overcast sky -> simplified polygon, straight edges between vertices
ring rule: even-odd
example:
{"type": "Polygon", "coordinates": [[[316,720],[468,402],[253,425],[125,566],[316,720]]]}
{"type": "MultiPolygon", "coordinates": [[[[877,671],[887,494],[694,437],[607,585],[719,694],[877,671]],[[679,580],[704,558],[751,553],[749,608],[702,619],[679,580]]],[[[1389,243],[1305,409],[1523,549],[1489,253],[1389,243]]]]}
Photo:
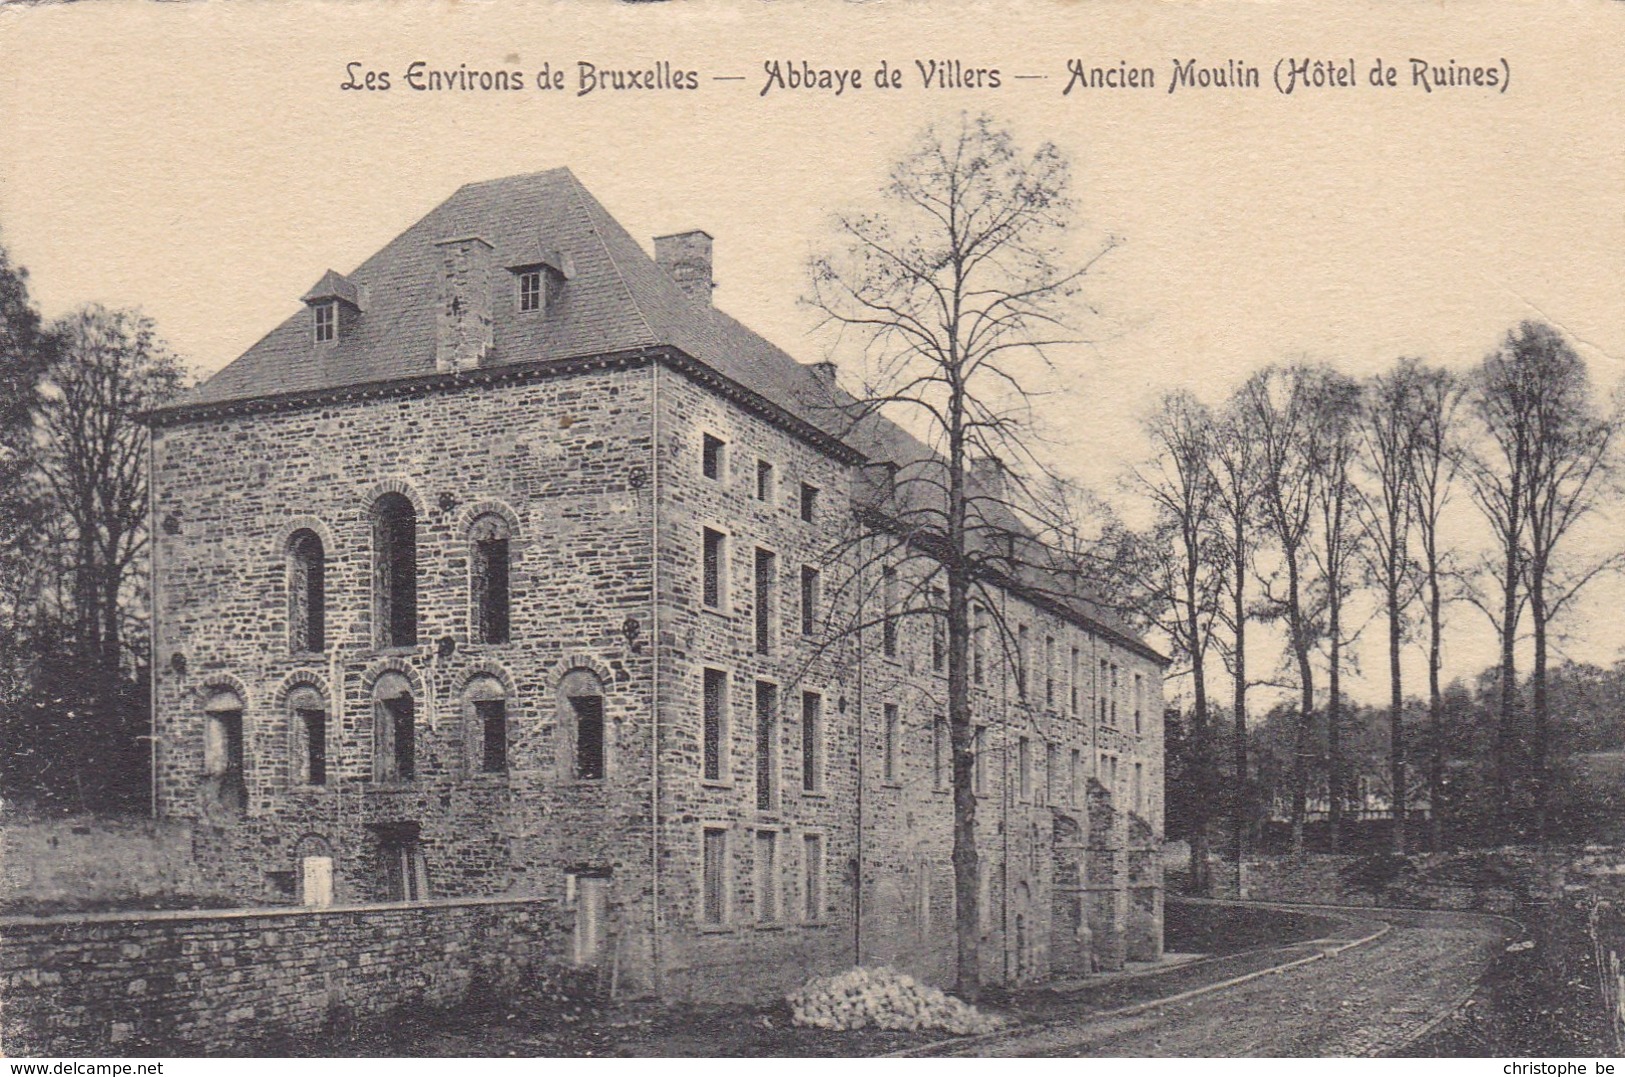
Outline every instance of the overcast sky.
{"type": "MultiPolygon", "coordinates": [[[[1163,388],[1186,385],[1214,402],[1261,364],[1308,355],[1365,375],[1408,353],[1465,369],[1522,318],[1544,318],[1566,332],[1605,386],[1625,376],[1625,138],[1625,7],[1597,5],[1387,5],[1366,19],[1320,5],[1144,4],[963,6],[690,4],[677,6],[112,5],[0,10],[0,239],[31,272],[32,295],[48,316],[89,300],[143,308],[200,373],[218,369],[291,312],[327,267],[347,272],[465,182],[567,164],[634,236],[703,227],[716,238],[717,304],[807,361],[821,354],[803,306],[806,256],[825,241],[830,210],[873,205],[886,168],[922,125],[981,108],[1008,122],[1026,145],[1052,139],[1074,162],[1082,242],[1122,236],[1090,287],[1098,344],[1064,356],[1075,397],[1053,415],[1070,425],[1065,466],[1102,488],[1144,450],[1136,422],[1163,388]],[[414,92],[405,82],[412,61],[449,69],[566,70],[564,92],[414,92]],[[579,60],[604,68],[695,70],[700,88],[576,92],[579,60]],[[761,97],[764,60],[860,69],[862,90],[773,90],[761,97]],[[1271,70],[1283,56],[1354,62],[1360,87],[1275,92],[1271,70]],[[1167,90],[1174,58],[1258,66],[1259,90],[1167,90]],[[1408,59],[1511,70],[1508,92],[1476,87],[1413,88],[1408,59]],[[1157,89],[1062,91],[1069,61],[1152,67],[1157,89]],[[913,61],[935,58],[1001,71],[999,89],[921,89],[913,61]],[[341,91],[350,63],[391,74],[389,92],[341,91]],[[869,85],[882,59],[907,73],[902,91],[869,85]],[[1363,86],[1377,58],[1397,68],[1397,88],[1363,86]]],[[[1569,653],[1604,662],[1619,656],[1618,586],[1583,611],[1569,653]]],[[[1469,674],[1494,657],[1478,615],[1457,611],[1449,666],[1469,674]]],[[[1382,696],[1381,664],[1374,661],[1356,694],[1382,696]]]]}

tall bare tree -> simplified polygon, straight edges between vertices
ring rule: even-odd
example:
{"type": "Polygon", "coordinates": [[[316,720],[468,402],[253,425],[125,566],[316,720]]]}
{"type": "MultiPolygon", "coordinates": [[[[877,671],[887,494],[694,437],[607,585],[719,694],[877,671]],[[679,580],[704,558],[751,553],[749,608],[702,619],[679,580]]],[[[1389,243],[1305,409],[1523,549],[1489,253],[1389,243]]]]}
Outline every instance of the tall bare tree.
{"type": "Polygon", "coordinates": [[[1598,407],[1585,364],[1557,330],[1540,323],[1524,323],[1507,343],[1533,398],[1526,498],[1526,553],[1522,563],[1533,637],[1531,681],[1532,721],[1529,773],[1535,837],[1546,838],[1550,792],[1550,708],[1548,688],[1549,638],[1551,623],[1594,577],[1621,564],[1618,546],[1591,555],[1560,547],[1600,500],[1617,491],[1617,463],[1614,445],[1621,418],[1617,403],[1605,411],[1598,407]]]}
{"type": "Polygon", "coordinates": [[[122,643],[125,620],[140,605],[139,582],[132,570],[147,545],[147,434],[137,415],[176,398],[185,377],[180,363],[158,336],[151,320],[137,314],[91,305],[63,318],[53,329],[60,344],[48,369],[39,411],[42,440],[39,469],[67,526],[75,628],[74,641],[81,658],[111,686],[126,663],[122,643]]]}
{"type": "Polygon", "coordinates": [[[835,250],[813,261],[810,302],[842,337],[836,348],[855,343],[866,366],[865,387],[855,400],[833,393],[860,437],[866,431],[892,448],[893,465],[878,477],[869,528],[883,557],[923,558],[907,608],[945,621],[954,816],[953,855],[957,947],[956,991],[973,999],[980,991],[974,738],[970,712],[971,606],[978,603],[1006,643],[1015,635],[1002,619],[999,585],[1014,581],[1067,591],[1073,569],[1045,552],[1069,527],[1045,510],[1045,468],[1035,453],[1033,378],[1049,365],[1052,349],[1078,341],[1070,322],[1083,278],[1112,244],[1083,259],[1073,258],[1065,242],[1074,210],[1068,163],[1052,143],[1027,154],[989,118],[962,116],[955,125],[928,129],[890,175],[882,211],[837,216],[835,250]],[[918,452],[874,424],[881,417],[918,436],[918,452]],[[986,469],[981,482],[971,473],[979,460],[986,469]]]}
{"type": "Polygon", "coordinates": [[[1248,580],[1252,574],[1258,517],[1259,487],[1254,443],[1238,398],[1232,398],[1216,422],[1209,464],[1216,490],[1213,524],[1215,541],[1226,568],[1222,576],[1226,595],[1217,612],[1228,633],[1228,643],[1220,648],[1232,681],[1232,748],[1235,779],[1232,791],[1232,853],[1237,866],[1237,891],[1239,896],[1247,830],[1250,816],[1247,701],[1248,679],[1246,656],[1247,624],[1251,616],[1248,604],[1248,580]]]}
{"type": "Polygon", "coordinates": [[[1443,848],[1446,805],[1445,768],[1444,704],[1441,684],[1444,588],[1451,553],[1443,544],[1441,522],[1452,494],[1460,459],[1457,414],[1464,390],[1460,381],[1446,369],[1418,364],[1414,366],[1411,489],[1428,625],[1429,730],[1430,734],[1429,792],[1430,808],[1429,847],[1436,852],[1443,848]]]}
{"type": "Polygon", "coordinates": [[[1366,537],[1364,548],[1369,574],[1381,591],[1387,628],[1390,711],[1389,763],[1394,825],[1391,847],[1396,854],[1406,853],[1407,787],[1408,777],[1403,725],[1404,697],[1401,658],[1407,620],[1405,611],[1416,594],[1415,563],[1411,551],[1411,533],[1418,506],[1416,493],[1421,415],[1421,369],[1418,360],[1403,357],[1391,372],[1378,375],[1367,384],[1359,434],[1361,445],[1359,457],[1366,481],[1358,487],[1361,525],[1366,537]]]}
{"type": "MultiPolygon", "coordinates": [[[[1206,682],[1207,655],[1213,640],[1224,583],[1225,557],[1214,533],[1221,492],[1210,466],[1216,433],[1212,413],[1188,391],[1166,393],[1145,424],[1155,453],[1153,462],[1136,470],[1137,485],[1154,506],[1156,517],[1150,532],[1141,539],[1133,564],[1146,611],[1171,642],[1175,655],[1187,665],[1192,681],[1193,704],[1189,780],[1195,780],[1197,803],[1205,803],[1218,793],[1217,764],[1206,682]]],[[[1190,836],[1190,879],[1193,892],[1207,895],[1212,889],[1207,826],[1198,824],[1190,836]]]]}
{"type": "Polygon", "coordinates": [[[1469,577],[1467,596],[1489,619],[1499,638],[1499,710],[1493,757],[1494,780],[1499,791],[1497,827],[1503,839],[1512,837],[1513,826],[1525,806],[1518,799],[1521,752],[1526,740],[1517,678],[1516,645],[1525,597],[1522,587],[1531,461],[1536,424],[1537,384],[1532,380],[1533,366],[1520,353],[1520,334],[1516,330],[1472,372],[1468,401],[1478,429],[1464,457],[1464,471],[1473,499],[1496,537],[1497,565],[1469,577]],[[1485,593],[1478,581],[1492,571],[1496,593],[1485,593]]]}
{"type": "Polygon", "coordinates": [[[1327,713],[1327,781],[1330,851],[1340,852],[1345,802],[1342,689],[1345,638],[1344,605],[1351,589],[1350,566],[1361,545],[1361,533],[1355,520],[1353,479],[1361,402],[1358,383],[1333,370],[1320,370],[1311,382],[1311,435],[1307,441],[1311,464],[1318,473],[1314,500],[1319,521],[1318,540],[1308,544],[1318,572],[1319,603],[1326,610],[1325,639],[1328,648],[1327,713]]]}
{"type": "Polygon", "coordinates": [[[1300,364],[1268,367],[1249,378],[1240,391],[1238,410],[1256,445],[1260,508],[1264,529],[1280,558],[1284,580],[1261,578],[1269,616],[1284,621],[1296,673],[1299,698],[1293,768],[1290,843],[1295,854],[1303,850],[1310,759],[1314,756],[1314,676],[1311,658],[1322,630],[1308,591],[1310,547],[1320,476],[1318,434],[1315,425],[1315,390],[1325,371],[1300,364]]]}

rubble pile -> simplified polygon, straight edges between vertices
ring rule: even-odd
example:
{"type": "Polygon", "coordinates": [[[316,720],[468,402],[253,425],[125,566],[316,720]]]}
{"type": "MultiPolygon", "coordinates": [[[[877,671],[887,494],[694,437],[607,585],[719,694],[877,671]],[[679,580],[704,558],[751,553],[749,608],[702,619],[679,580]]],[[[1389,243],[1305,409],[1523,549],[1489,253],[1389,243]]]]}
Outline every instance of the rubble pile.
{"type": "Polygon", "coordinates": [[[888,967],[858,967],[830,976],[813,979],[787,997],[795,1025],[850,1031],[871,1026],[891,1030],[941,1030],[960,1035],[982,1034],[1002,1028],[1007,1023],[1003,1018],[982,1012],[964,1002],[888,967]]]}

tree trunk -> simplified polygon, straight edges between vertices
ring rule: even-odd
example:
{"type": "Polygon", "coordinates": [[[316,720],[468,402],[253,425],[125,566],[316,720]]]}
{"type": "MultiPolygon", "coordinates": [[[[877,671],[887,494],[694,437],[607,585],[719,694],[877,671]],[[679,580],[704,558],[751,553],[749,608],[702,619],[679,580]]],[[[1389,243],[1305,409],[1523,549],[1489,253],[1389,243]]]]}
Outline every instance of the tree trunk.
{"type": "Polygon", "coordinates": [[[1548,612],[1546,608],[1544,586],[1545,564],[1537,562],[1531,575],[1530,588],[1530,609],[1533,632],[1532,701],[1533,732],[1529,766],[1533,839],[1543,845],[1548,837],[1550,784],[1547,773],[1549,728],[1547,671],[1548,659],[1548,612]]]}
{"type": "Polygon", "coordinates": [[[1233,597],[1235,624],[1234,634],[1235,650],[1233,664],[1233,704],[1235,776],[1233,786],[1233,850],[1236,867],[1237,898],[1241,896],[1246,833],[1248,822],[1248,761],[1246,703],[1245,618],[1244,586],[1245,558],[1238,527],[1235,564],[1236,580],[1233,597]]]}
{"type": "Polygon", "coordinates": [[[1515,645],[1516,641],[1518,553],[1515,545],[1508,545],[1503,579],[1504,595],[1503,612],[1500,630],[1499,717],[1494,760],[1498,836],[1501,841],[1510,841],[1515,837],[1513,828],[1517,813],[1518,763],[1517,750],[1521,740],[1517,700],[1515,645]]]}
{"type": "Polygon", "coordinates": [[[1338,594],[1339,584],[1335,580],[1331,582],[1330,616],[1329,621],[1330,645],[1328,689],[1328,726],[1327,735],[1328,757],[1329,843],[1331,853],[1340,853],[1343,821],[1343,769],[1341,735],[1340,667],[1341,659],[1340,622],[1341,600],[1338,594]]]}
{"type": "Polygon", "coordinates": [[[1444,843],[1444,803],[1445,753],[1442,696],[1440,677],[1442,665],[1442,598],[1436,556],[1430,546],[1428,567],[1429,589],[1429,623],[1430,639],[1429,662],[1429,697],[1432,750],[1430,781],[1430,849],[1435,852],[1442,852],[1444,843]]]}
{"type": "Polygon", "coordinates": [[[1291,853],[1300,856],[1304,850],[1304,827],[1307,806],[1308,766],[1312,751],[1313,691],[1313,677],[1306,632],[1303,626],[1299,587],[1299,574],[1295,550],[1287,554],[1289,585],[1288,605],[1289,629],[1300,680],[1300,712],[1296,730],[1291,815],[1291,853]]]}
{"type": "MultiPolygon", "coordinates": [[[[1197,804],[1210,805],[1217,786],[1214,776],[1216,759],[1205,687],[1204,664],[1199,652],[1193,653],[1194,703],[1194,728],[1193,744],[1196,756],[1193,776],[1197,783],[1197,804]]],[[[1198,895],[1211,896],[1213,892],[1208,829],[1205,816],[1193,820],[1190,844],[1190,880],[1192,891],[1198,895]]]]}
{"type": "Polygon", "coordinates": [[[1392,850],[1397,856],[1407,853],[1407,833],[1406,759],[1403,732],[1403,691],[1401,667],[1401,634],[1402,630],[1396,566],[1390,564],[1387,583],[1387,598],[1391,719],[1390,724],[1390,754],[1392,793],[1391,805],[1393,818],[1392,850]]]}

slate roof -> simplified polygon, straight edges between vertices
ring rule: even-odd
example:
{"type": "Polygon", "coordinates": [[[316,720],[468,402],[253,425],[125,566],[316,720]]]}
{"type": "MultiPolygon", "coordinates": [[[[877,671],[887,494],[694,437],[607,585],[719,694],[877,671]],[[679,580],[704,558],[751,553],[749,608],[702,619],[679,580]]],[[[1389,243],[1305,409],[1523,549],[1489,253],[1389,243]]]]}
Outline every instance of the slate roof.
{"type": "MultiPolygon", "coordinates": [[[[874,460],[897,462],[904,476],[930,466],[937,454],[880,415],[853,421],[850,398],[812,365],[802,363],[706,301],[686,294],[565,167],[542,172],[467,184],[346,276],[329,270],[305,298],[340,295],[355,305],[364,294],[366,310],[335,342],[315,344],[308,310],[301,309],[193,391],[180,408],[355,386],[436,373],[437,240],[476,235],[491,245],[493,272],[544,262],[566,272],[567,283],[548,303],[545,317],[521,315],[510,302],[493,304],[493,349],[486,366],[570,359],[661,347],[674,348],[874,460]]],[[[1080,595],[1069,603],[1103,629],[1149,652],[1110,611],[1080,595]]]]}

